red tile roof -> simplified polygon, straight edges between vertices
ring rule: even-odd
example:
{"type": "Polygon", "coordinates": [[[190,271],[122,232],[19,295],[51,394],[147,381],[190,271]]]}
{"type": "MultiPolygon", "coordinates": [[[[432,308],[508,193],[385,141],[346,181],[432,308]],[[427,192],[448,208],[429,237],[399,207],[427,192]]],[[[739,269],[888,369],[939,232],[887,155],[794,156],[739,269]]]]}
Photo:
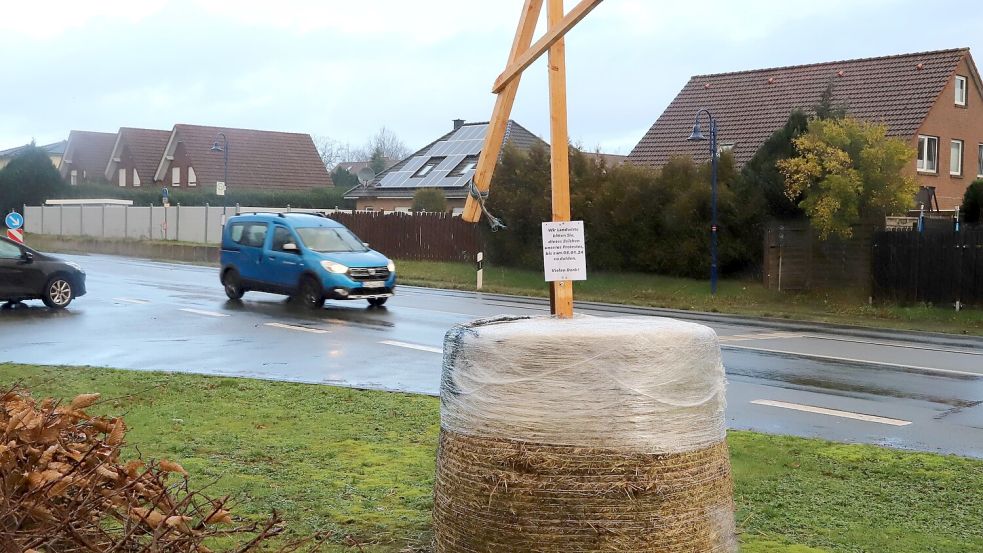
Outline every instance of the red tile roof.
{"type": "MultiPolygon", "coordinates": [[[[691,134],[698,109],[707,108],[718,122],[718,143],[734,145],[733,152],[739,167],[747,162],[770,135],[785,123],[794,109],[812,110],[827,87],[832,82],[834,103],[847,108],[848,113],[857,118],[887,124],[891,136],[910,137],[916,133],[940,93],[952,76],[959,62],[965,57],[975,73],[968,48],[957,49],[710,75],[693,76],[629,155],[628,163],[660,167],[676,156],[690,156],[697,161],[709,158],[708,142],[690,142],[685,139],[691,134]]],[[[702,120],[703,132],[709,138],[705,116],[702,120]]]]}
{"type": "MultiPolygon", "coordinates": [[[[210,151],[219,131],[226,135],[229,143],[228,184],[229,188],[245,188],[269,190],[303,190],[318,187],[332,186],[332,181],[318,153],[310,135],[304,134],[180,124],[174,126],[171,141],[182,142],[195,170],[199,184],[205,184],[223,180],[224,158],[223,153],[210,151]]],[[[223,141],[218,139],[221,146],[223,141]]]]}
{"type": "Polygon", "coordinates": [[[70,170],[76,170],[80,180],[84,174],[86,179],[91,180],[95,179],[102,180],[117,137],[117,133],[111,133],[71,130],[61,168],[62,176],[67,176],[70,170]]]}
{"type": "Polygon", "coordinates": [[[161,130],[134,128],[124,128],[119,129],[119,140],[117,149],[114,153],[117,157],[125,146],[127,147],[133,159],[134,165],[137,170],[142,182],[149,183],[153,182],[154,175],[166,148],[171,132],[166,130],[161,130]]]}

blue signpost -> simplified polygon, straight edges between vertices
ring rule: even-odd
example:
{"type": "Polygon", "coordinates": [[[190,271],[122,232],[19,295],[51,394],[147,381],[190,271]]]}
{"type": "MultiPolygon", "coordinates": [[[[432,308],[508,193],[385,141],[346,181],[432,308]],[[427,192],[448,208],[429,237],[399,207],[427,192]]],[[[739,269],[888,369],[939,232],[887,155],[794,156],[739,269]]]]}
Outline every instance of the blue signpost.
{"type": "Polygon", "coordinates": [[[6,216],[5,220],[5,224],[8,229],[15,230],[20,229],[23,225],[24,221],[23,216],[16,212],[11,212],[6,216]]]}
{"type": "Polygon", "coordinates": [[[6,237],[19,243],[23,243],[23,232],[20,228],[24,225],[24,220],[23,216],[16,212],[12,211],[5,217],[5,224],[7,228],[6,237]]]}

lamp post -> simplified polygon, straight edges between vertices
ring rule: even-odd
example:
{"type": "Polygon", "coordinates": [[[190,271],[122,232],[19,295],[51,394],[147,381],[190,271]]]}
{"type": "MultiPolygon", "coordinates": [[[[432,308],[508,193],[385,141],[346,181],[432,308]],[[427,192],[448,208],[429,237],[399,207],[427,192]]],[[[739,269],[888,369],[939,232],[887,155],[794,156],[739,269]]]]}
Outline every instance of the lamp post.
{"type": "Polygon", "coordinates": [[[224,153],[224,173],[222,185],[223,209],[221,224],[223,228],[226,222],[226,210],[227,202],[225,194],[228,181],[228,160],[229,142],[227,137],[224,132],[219,132],[216,136],[210,151],[224,153]],[[220,136],[223,140],[223,144],[220,146],[218,139],[220,136]]]}
{"type": "Polygon", "coordinates": [[[704,112],[709,120],[710,130],[711,176],[711,188],[712,192],[711,207],[712,212],[711,219],[711,294],[715,295],[717,290],[718,272],[717,242],[718,238],[717,191],[717,168],[719,155],[717,145],[717,121],[707,109],[700,109],[697,113],[693,131],[688,140],[693,141],[700,141],[707,140],[701,132],[700,117],[704,112]]]}

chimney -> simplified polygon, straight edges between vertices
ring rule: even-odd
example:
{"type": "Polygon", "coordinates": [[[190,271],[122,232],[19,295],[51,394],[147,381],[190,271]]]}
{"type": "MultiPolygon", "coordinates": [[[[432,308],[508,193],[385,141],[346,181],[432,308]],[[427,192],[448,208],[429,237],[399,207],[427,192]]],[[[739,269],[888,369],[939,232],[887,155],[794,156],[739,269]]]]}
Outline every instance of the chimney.
{"type": "Polygon", "coordinates": [[[457,130],[464,126],[465,120],[461,119],[454,119],[453,122],[453,130],[457,130]]]}

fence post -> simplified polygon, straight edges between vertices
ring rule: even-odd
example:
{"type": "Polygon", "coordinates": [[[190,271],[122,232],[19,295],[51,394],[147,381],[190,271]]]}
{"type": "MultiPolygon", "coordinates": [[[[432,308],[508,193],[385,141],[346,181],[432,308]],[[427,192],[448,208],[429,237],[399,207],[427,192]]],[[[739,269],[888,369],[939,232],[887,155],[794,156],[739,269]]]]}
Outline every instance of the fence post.
{"type": "Polygon", "coordinates": [[[101,227],[102,233],[102,237],[105,238],[106,236],[106,205],[104,204],[103,203],[101,213],[102,211],[102,223],[101,227]]]}
{"type": "Polygon", "coordinates": [[[209,219],[209,215],[210,207],[207,201],[205,205],[204,224],[204,241],[207,245],[208,242],[209,230],[209,224],[208,226],[209,219]]]}
{"type": "Polygon", "coordinates": [[[64,205],[60,203],[59,208],[59,232],[58,234],[60,238],[63,234],[63,211],[64,205]]]}
{"type": "Polygon", "coordinates": [[[128,210],[130,206],[124,205],[124,239],[128,239],[128,210]]]}
{"type": "Polygon", "coordinates": [[[180,220],[181,206],[180,202],[177,203],[176,212],[175,235],[176,241],[180,241],[180,220]]]}

